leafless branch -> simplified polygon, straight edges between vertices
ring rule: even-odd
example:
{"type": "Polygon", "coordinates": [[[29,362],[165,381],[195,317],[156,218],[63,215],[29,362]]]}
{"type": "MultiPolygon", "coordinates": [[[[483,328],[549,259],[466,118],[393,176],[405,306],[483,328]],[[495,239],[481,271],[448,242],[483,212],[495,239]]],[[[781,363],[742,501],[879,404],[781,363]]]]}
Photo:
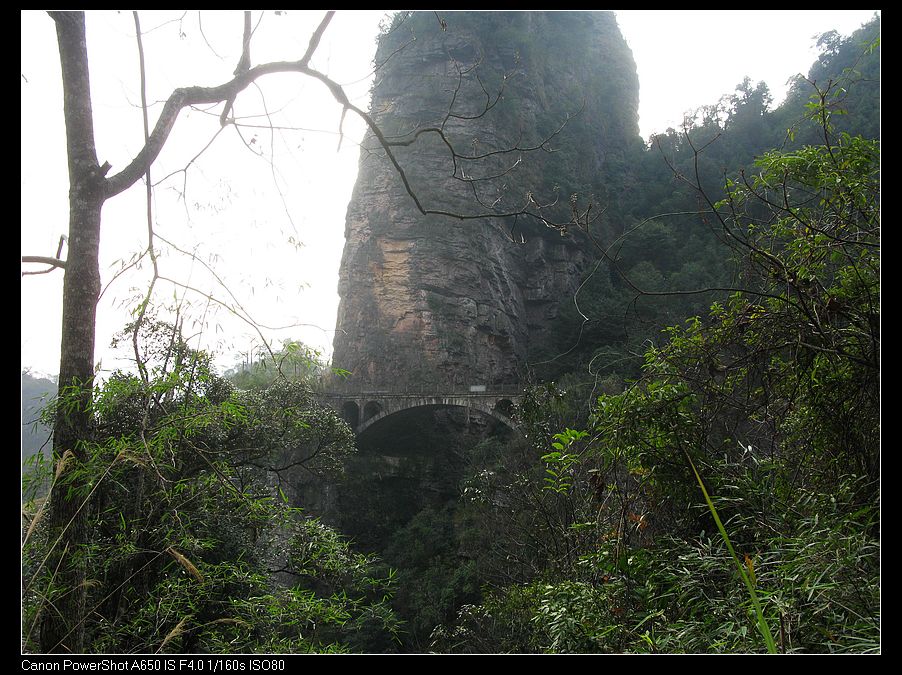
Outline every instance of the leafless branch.
{"type": "Polygon", "coordinates": [[[21,275],[32,275],[49,273],[57,269],[65,269],[66,265],[65,261],[54,257],[42,256],[22,256],[21,259],[22,263],[29,263],[46,264],[50,266],[49,268],[41,271],[23,271],[21,275]]]}
{"type": "MultiPolygon", "coordinates": [[[[208,104],[218,104],[231,99],[261,77],[274,73],[295,72],[316,76],[321,75],[307,65],[327,26],[334,12],[329,12],[311,38],[307,53],[300,61],[289,62],[285,61],[273,62],[254,67],[236,76],[227,82],[213,87],[185,87],[174,90],[165,103],[159,118],[146,144],[131,162],[120,172],[106,179],[105,186],[105,198],[111,198],[132,186],[144,173],[144,168],[155,161],[171,132],[179,113],[184,107],[208,104]]],[[[333,85],[340,91],[339,85],[333,85]]],[[[342,91],[342,97],[347,100],[342,91]]]]}
{"type": "Polygon", "coordinates": [[[184,167],[171,172],[152,185],[156,187],[178,173],[187,174],[187,171],[194,162],[210,147],[219,135],[226,127],[220,127],[203,148],[186,163],[184,167]]]}
{"type": "MultiPolygon", "coordinates": [[[[242,46],[242,53],[238,63],[233,73],[237,77],[247,72],[250,68],[251,61],[250,50],[250,44],[252,35],[251,18],[251,11],[244,11],[244,30],[242,46]]],[[[238,92],[236,90],[229,98],[223,108],[220,118],[221,125],[224,126],[228,123],[228,116],[232,109],[233,104],[238,92]]]]}
{"type": "MultiPolygon", "coordinates": [[[[175,19],[168,20],[149,29],[143,32],[145,35],[149,34],[167,25],[177,22],[181,24],[188,12],[184,11],[181,16],[175,19]]],[[[181,34],[181,28],[180,31],[181,34]]]]}
{"type": "MultiPolygon", "coordinates": [[[[138,343],[140,329],[143,323],[146,313],[159,273],[158,263],[154,249],[154,234],[152,212],[152,206],[153,190],[151,178],[151,165],[149,161],[144,169],[146,193],[146,222],[148,242],[146,250],[153,267],[153,275],[147,290],[144,300],[141,304],[132,332],[132,342],[137,366],[145,385],[149,384],[149,376],[145,365],[140,356],[138,343]]],[[[139,16],[137,11],[133,11],[133,16],[136,32],[136,40],[139,59],[140,86],[144,140],[146,145],[149,138],[149,123],[147,113],[146,80],[145,58],[139,16]]],[[[145,408],[145,423],[149,412],[149,396],[145,408]]],[[[141,435],[143,441],[144,429],[147,424],[142,424],[141,435]]],[[[145,448],[148,446],[144,441],[145,448]]]]}
{"type": "Polygon", "coordinates": [[[214,55],[221,60],[224,58],[216,52],[216,51],[210,43],[205,34],[203,29],[201,15],[202,17],[202,12],[198,11],[198,23],[199,31],[203,39],[207,46],[214,55]]]}
{"type": "Polygon", "coordinates": [[[244,65],[249,65],[249,15],[245,15],[245,48],[234,78],[226,83],[213,87],[190,87],[176,89],[167,100],[153,131],[142,149],[127,167],[105,181],[105,194],[108,199],[134,184],[159,154],[174,125],[180,110],[185,107],[226,102],[221,121],[239,93],[265,75],[284,72],[296,72],[317,79],[325,85],[342,108],[342,120],[349,110],[363,120],[400,178],[408,195],[422,215],[439,215],[461,220],[474,220],[491,218],[529,217],[547,226],[564,231],[566,226],[553,222],[541,214],[536,203],[526,202],[521,208],[500,210],[490,209],[472,213],[461,213],[438,208],[427,208],[419,198],[393,148],[410,146],[425,134],[436,133],[448,149],[453,165],[452,178],[466,182],[500,177],[518,165],[517,160],[505,170],[487,177],[475,179],[460,169],[460,162],[473,162],[514,152],[520,154],[537,151],[552,152],[548,143],[557,136],[569,120],[571,115],[547,138],[534,145],[523,147],[518,143],[512,147],[480,153],[465,154],[457,152],[443,130],[449,118],[473,119],[486,114],[500,99],[500,94],[493,99],[480,79],[476,78],[487,98],[482,112],[478,115],[460,115],[450,109],[441,126],[420,128],[407,139],[389,140],[370,115],[352,103],[341,86],[323,73],[311,68],[309,64],[335,12],[328,12],[312,35],[304,56],[297,62],[272,62],[243,70],[244,65]]]}
{"type": "Polygon", "coordinates": [[[481,62],[477,61],[467,68],[462,68],[457,62],[452,59],[458,74],[458,81],[452,96],[445,119],[442,124],[443,129],[449,119],[457,119],[470,121],[482,118],[501,101],[508,81],[511,75],[506,73],[502,76],[501,87],[495,92],[494,99],[487,89],[479,74],[478,69],[481,62]],[[472,72],[486,99],[483,109],[478,113],[471,115],[454,113],[453,109],[462,86],[464,76],[472,72]]]}
{"type": "Polygon", "coordinates": [[[51,266],[47,269],[39,271],[34,271],[22,272],[22,276],[29,275],[45,274],[53,271],[58,268],[65,269],[65,262],[61,258],[63,247],[68,240],[67,236],[64,234],[60,236],[56,253],[54,257],[32,256],[22,256],[22,263],[45,263],[51,266]]]}
{"type": "MultiPolygon", "coordinates": [[[[275,130],[271,123],[268,127],[270,134],[269,159],[264,158],[269,165],[272,177],[274,187],[279,195],[286,217],[291,226],[293,231],[297,234],[297,227],[292,216],[284,193],[279,183],[279,179],[274,155],[275,149],[275,130]]],[[[261,103],[265,113],[264,117],[269,122],[272,118],[266,102],[265,95],[257,83],[253,83],[260,96],[261,103]]],[[[263,157],[263,152],[261,148],[259,156],[263,157]]],[[[238,124],[235,129],[238,130],[238,124]]]]}
{"type": "Polygon", "coordinates": [[[306,68],[318,46],[323,34],[334,16],[335,11],[328,11],[317,28],[311,36],[307,50],[299,63],[302,68],[306,68]]]}
{"type": "Polygon", "coordinates": [[[309,326],[318,327],[313,324],[301,323],[296,323],[279,326],[273,326],[264,324],[255,320],[234,295],[225,282],[208,264],[191,252],[185,251],[164,237],[158,234],[157,239],[164,242],[178,252],[191,258],[205,268],[230,297],[233,304],[220,299],[210,293],[193,286],[161,275],[160,278],[181,288],[195,293],[217,305],[222,307],[247,324],[253,326],[261,339],[266,342],[258,328],[275,331],[283,330],[300,326],[309,326]]]}

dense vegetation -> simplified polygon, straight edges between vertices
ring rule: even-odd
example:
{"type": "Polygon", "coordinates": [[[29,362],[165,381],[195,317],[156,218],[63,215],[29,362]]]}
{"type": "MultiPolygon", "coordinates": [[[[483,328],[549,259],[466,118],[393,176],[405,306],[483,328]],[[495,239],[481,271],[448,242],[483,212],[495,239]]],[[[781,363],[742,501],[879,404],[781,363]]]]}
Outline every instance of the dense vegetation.
{"type": "Polygon", "coordinates": [[[419,553],[393,558],[405,576],[415,573],[421,609],[406,605],[400,612],[411,621],[409,648],[422,649],[426,628],[449,604],[464,603],[454,621],[441,621],[427,641],[432,650],[474,652],[765,651],[858,652],[879,650],[879,152],[875,126],[878,19],[845,41],[827,35],[823,57],[775,111],[765,85],[745,81],[715,106],[701,108],[685,129],[656,136],[620,179],[633,199],[621,198],[606,215],[621,227],[596,237],[602,260],[576,297],[565,299],[558,349],[533,356],[536,377],[559,383],[536,387],[518,413],[528,446],[479,446],[471,452],[460,504],[423,511],[388,549],[419,552],[419,542],[434,541],[431,565],[419,553]],[[753,590],[762,615],[737,569],[731,545],[753,590]],[[468,601],[475,578],[484,593],[481,602],[468,601]],[[694,471],[712,497],[709,509],[694,471]]]}
{"type": "MultiPolygon", "coordinates": [[[[23,649],[36,651],[41,617],[64,592],[45,563],[50,546],[42,524],[41,486],[84,485],[91,544],[79,552],[91,568],[83,643],[94,652],[721,652],[874,652],[880,649],[879,483],[880,479],[880,237],[878,55],[879,18],[848,39],[825,34],[821,59],[775,111],[765,85],[748,82],[689,122],[624,152],[618,199],[606,217],[617,225],[598,234],[599,263],[561,320],[559,349],[534,356],[536,380],[515,413],[522,437],[516,440],[489,433],[441,448],[429,437],[429,451],[447,453],[432,469],[435,498],[389,514],[348,427],[313,394],[328,372],[318,356],[295,342],[236,367],[226,380],[212,372],[209,355],[190,350],[174,327],[148,322],[126,330],[125,339],[141,345],[139,375],[118,373],[95,392],[92,414],[97,431],[80,477],[43,465],[27,478],[23,565],[25,601],[23,649]],[[340,484],[362,491],[355,505],[339,504],[359,530],[373,533],[364,552],[298,506],[326,508],[322,495],[340,484]]],[[[524,48],[523,60],[538,67],[542,56],[524,48]]],[[[415,444],[398,433],[385,442],[415,444]]],[[[63,390],[53,406],[71,405],[63,390]]]]}
{"type": "MultiPolygon", "coordinates": [[[[86,448],[90,461],[82,469],[90,478],[84,499],[91,544],[79,552],[91,570],[85,621],[78,627],[90,652],[179,652],[183,653],[380,651],[392,648],[398,623],[387,603],[392,579],[374,576],[372,558],[350,550],[346,541],[331,529],[290,506],[280,483],[299,469],[321,476],[340,471],[343,456],[353,451],[352,433],[334,412],[317,404],[303,383],[281,379],[260,391],[241,391],[211,371],[209,355],[190,350],[171,326],[147,324],[141,327],[142,377],[117,372],[95,395],[96,440],[86,448]]],[[[24,649],[35,650],[41,613],[54,611],[54,598],[67,590],[54,584],[54,571],[44,566],[49,545],[41,521],[46,500],[36,500],[26,532],[23,565],[25,589],[24,649]]],[[[57,468],[52,477],[52,490],[66,490],[79,476],[67,480],[57,468]]],[[[26,494],[40,477],[38,473],[26,483],[26,494]]],[[[69,405],[64,391],[54,405],[69,405]]]]}
{"type": "Polygon", "coordinates": [[[557,379],[566,373],[590,373],[584,381],[607,378],[618,381],[637,377],[649,341],[660,344],[662,328],[706,311],[713,300],[723,300],[728,292],[686,293],[706,289],[742,288],[734,248],[711,213],[713,204],[723,197],[727,180],[740,181],[740,171],[755,172],[754,159],[773,149],[792,150],[825,143],[823,120],[812,120],[807,107],[813,100],[822,103],[835,135],[844,132],[870,139],[879,138],[879,53],[868,48],[879,38],[880,20],[876,18],[844,40],[832,33],[821,38],[822,55],[805,78],[797,77],[785,102],[774,110],[767,85],[743,80],[732,94],[725,95],[715,104],[701,106],[681,130],[670,129],[651,138],[648,147],[632,154],[618,181],[619,198],[607,204],[605,219],[611,232],[595,238],[601,260],[575,298],[563,298],[559,343],[530,357],[538,380],[557,379]]]}
{"type": "Polygon", "coordinates": [[[463,608],[455,625],[437,632],[438,647],[454,651],[763,651],[770,642],[781,651],[856,652],[879,650],[879,208],[877,143],[843,134],[818,147],[764,155],[758,162],[759,174],[731,187],[713,214],[745,253],[740,276],[746,287],[706,313],[669,330],[667,342],[646,352],[641,377],[619,394],[599,395],[585,432],[562,431],[543,458],[547,468],[544,488],[560,497],[551,514],[566,513],[552,528],[567,553],[527,582],[499,587],[477,606],[463,608]],[[753,606],[759,597],[766,637],[759,632],[753,606]],[[731,557],[754,590],[750,595],[731,557]],[[706,506],[701,481],[713,500],[706,506]]]}

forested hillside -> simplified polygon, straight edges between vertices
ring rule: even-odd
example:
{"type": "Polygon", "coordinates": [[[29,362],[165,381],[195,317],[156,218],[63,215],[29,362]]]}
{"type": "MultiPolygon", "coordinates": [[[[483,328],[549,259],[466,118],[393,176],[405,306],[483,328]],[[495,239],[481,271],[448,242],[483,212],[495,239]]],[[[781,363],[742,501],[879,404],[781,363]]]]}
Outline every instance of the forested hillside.
{"type": "Polygon", "coordinates": [[[728,291],[697,292],[706,289],[739,288],[734,243],[710,215],[714,204],[725,197],[727,181],[741,182],[743,173],[754,174],[754,160],[770,150],[794,151],[808,144],[825,144],[822,112],[830,115],[830,138],[835,142],[844,133],[879,139],[879,52],[869,48],[880,35],[879,17],[844,39],[833,32],[820,37],[821,56],[805,78],[796,78],[785,101],[775,109],[766,83],[753,83],[747,78],[716,102],[700,106],[682,129],[670,129],[653,137],[647,148],[638,150],[624,168],[619,199],[610,203],[604,221],[617,224],[615,236],[598,238],[599,264],[574,297],[562,299],[562,320],[559,325],[559,341],[553,347],[531,355],[530,361],[538,379],[556,379],[569,372],[590,374],[592,379],[635,377],[639,372],[645,343],[661,339],[661,328],[706,311],[712,301],[726,297],[728,291]]]}
{"type": "MultiPolygon", "coordinates": [[[[739,279],[746,285],[702,315],[669,329],[660,345],[646,351],[641,374],[617,393],[598,388],[584,427],[561,430],[541,457],[546,470],[524,486],[521,473],[491,480],[492,495],[532,493],[532,509],[544,517],[540,536],[531,517],[530,537],[555,544],[538,570],[516,583],[499,584],[479,606],[462,608],[456,623],[438,632],[440,648],[454,651],[651,652],[858,652],[879,650],[879,155],[877,142],[845,136],[827,145],[762,156],[756,176],[732,187],[713,215],[746,252],[739,279]]],[[[540,403],[538,438],[581,416],[575,408],[564,414],[540,403]]],[[[494,527],[494,550],[516,550],[519,530],[494,527]]]]}
{"type": "Polygon", "coordinates": [[[497,464],[493,473],[479,475],[477,530],[487,531],[491,591],[433,634],[439,650],[470,652],[866,652],[879,650],[879,381],[880,359],[879,268],[878,19],[847,39],[825,35],[823,54],[806,81],[798,80],[785,104],[771,111],[767,88],[746,81],[717,104],[701,108],[685,129],[658,135],[633,164],[634,199],[620,201],[623,236],[600,244],[603,259],[569,305],[558,352],[536,356],[537,372],[552,373],[559,384],[538,387],[520,413],[543,469],[497,464]]]}
{"type": "Polygon", "coordinates": [[[43,377],[37,377],[24,370],[21,377],[22,383],[21,395],[22,409],[22,460],[24,461],[43,448],[50,448],[47,442],[51,429],[45,424],[41,423],[40,418],[41,411],[55,394],[57,387],[55,382],[43,377]]]}

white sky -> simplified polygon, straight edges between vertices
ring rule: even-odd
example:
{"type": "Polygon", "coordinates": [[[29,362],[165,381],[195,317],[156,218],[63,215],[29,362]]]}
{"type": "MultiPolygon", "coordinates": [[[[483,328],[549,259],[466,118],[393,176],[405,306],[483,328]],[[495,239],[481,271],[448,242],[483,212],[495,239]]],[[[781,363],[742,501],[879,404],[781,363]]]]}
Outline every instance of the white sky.
{"type": "MultiPolygon", "coordinates": [[[[261,89],[248,89],[236,103],[237,115],[263,115],[262,100],[279,125],[304,128],[300,131],[242,129],[247,148],[231,127],[187,171],[187,190],[179,173],[157,187],[154,207],[157,232],[211,264],[254,319],[268,326],[291,326],[281,331],[264,330],[269,339],[296,338],[330,352],[338,300],[337,277],[343,241],[345,212],[355,178],[362,124],[348,115],[341,152],[337,152],[340,110],[322,85],[293,74],[261,80],[261,89]]],[[[745,76],[767,82],[777,104],[784,97],[787,78],[806,71],[816,56],[813,35],[835,28],[846,36],[872,17],[874,10],[789,11],[628,11],[617,11],[619,25],[636,58],[640,81],[640,124],[643,137],[679,125],[685,112],[728,95],[745,76]]],[[[54,255],[60,235],[67,231],[67,178],[59,69],[53,21],[40,11],[22,12],[21,100],[22,104],[22,254],[54,255]]],[[[241,12],[203,12],[201,34],[197,13],[158,11],[141,13],[148,74],[148,99],[161,102],[176,86],[220,84],[230,78],[240,52],[242,17],[241,12]]],[[[143,144],[137,58],[131,12],[89,12],[88,33],[98,158],[121,170],[143,144]]],[[[377,25],[384,12],[338,12],[312,63],[348,88],[352,101],[366,109],[377,25]]],[[[22,365],[44,373],[56,373],[59,357],[61,272],[22,278],[22,365]]],[[[140,183],[104,206],[101,256],[103,283],[109,282],[124,261],[146,246],[144,186],[140,183]]],[[[161,283],[159,301],[191,300],[187,329],[219,354],[218,362],[227,366],[259,341],[250,329],[198,296],[161,283]]],[[[251,52],[254,65],[269,60],[297,60],[303,53],[321,12],[290,11],[280,16],[267,12],[255,34],[251,52]]],[[[106,291],[99,304],[97,356],[105,373],[123,364],[107,346],[111,338],[126,322],[149,275],[146,268],[120,276],[106,291]]],[[[168,143],[151,172],[154,183],[182,167],[206,145],[219,126],[217,113],[183,112],[168,143]]],[[[227,292],[216,284],[202,265],[170,250],[160,260],[162,272],[228,301],[227,292]]],[[[264,124],[264,117],[246,118],[247,124],[264,124]]],[[[151,127],[161,105],[151,107],[151,127]]]]}

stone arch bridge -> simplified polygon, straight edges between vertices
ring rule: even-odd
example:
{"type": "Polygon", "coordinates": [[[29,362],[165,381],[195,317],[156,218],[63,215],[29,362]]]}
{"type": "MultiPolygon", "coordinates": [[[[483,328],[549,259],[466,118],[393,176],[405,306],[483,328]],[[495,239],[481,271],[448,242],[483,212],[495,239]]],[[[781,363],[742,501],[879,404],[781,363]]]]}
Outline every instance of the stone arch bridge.
{"type": "Polygon", "coordinates": [[[437,389],[427,392],[419,391],[415,392],[367,391],[340,393],[326,393],[318,395],[321,401],[335,409],[358,435],[381,420],[393,414],[419,407],[459,407],[478,411],[501,422],[511,428],[515,428],[511,416],[515,405],[522,401],[521,391],[517,386],[501,387],[490,387],[478,385],[462,391],[441,391],[437,389]]]}

